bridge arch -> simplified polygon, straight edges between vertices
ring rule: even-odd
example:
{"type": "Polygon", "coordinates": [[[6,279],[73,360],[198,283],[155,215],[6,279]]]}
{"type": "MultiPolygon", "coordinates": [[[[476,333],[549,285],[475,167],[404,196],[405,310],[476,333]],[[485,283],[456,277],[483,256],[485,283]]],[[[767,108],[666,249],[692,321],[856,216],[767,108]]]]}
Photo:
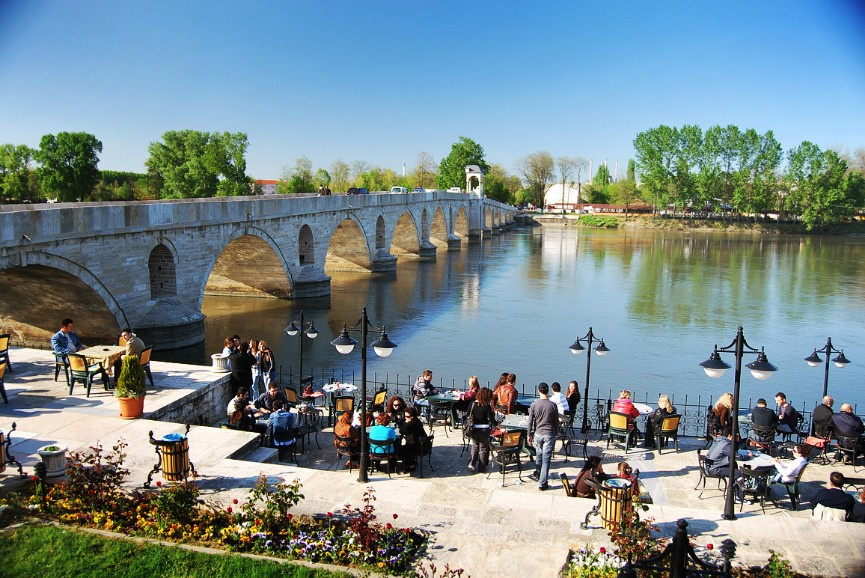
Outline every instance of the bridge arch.
{"type": "Polygon", "coordinates": [[[148,259],[148,267],[150,286],[150,299],[154,300],[163,297],[173,297],[177,295],[176,252],[168,241],[161,240],[151,250],[148,259]]]}
{"type": "Polygon", "coordinates": [[[60,320],[64,317],[70,317],[75,320],[78,332],[86,342],[93,343],[103,340],[115,340],[121,327],[130,325],[126,315],[116,298],[95,273],[68,259],[52,254],[39,251],[27,254],[26,265],[8,268],[0,271],[0,281],[4,286],[4,297],[0,303],[0,321],[15,337],[44,343],[59,327],[60,320]]]}
{"type": "Polygon", "coordinates": [[[419,256],[422,241],[417,224],[413,216],[410,211],[406,210],[399,218],[394,227],[394,232],[391,244],[391,253],[399,257],[419,256]]]}
{"type": "MultiPolygon", "coordinates": [[[[456,215],[456,219],[452,220],[453,226],[453,233],[457,236],[464,240],[469,239],[470,229],[467,209],[464,205],[458,208],[456,215]]],[[[453,211],[452,207],[450,211],[453,211]]]]}
{"type": "Polygon", "coordinates": [[[315,249],[314,236],[311,228],[305,223],[300,229],[298,236],[298,257],[299,265],[303,266],[315,264],[315,249]]]}
{"type": "Polygon", "coordinates": [[[353,214],[340,221],[330,236],[330,241],[327,248],[324,270],[339,271],[359,271],[372,272],[372,259],[367,238],[361,223],[353,214]]]}
{"type": "Polygon", "coordinates": [[[450,235],[448,226],[441,206],[437,206],[435,210],[430,228],[429,237],[429,241],[438,248],[447,248],[450,235]]]}
{"type": "Polygon", "coordinates": [[[289,265],[277,242],[265,231],[256,227],[247,226],[235,229],[228,235],[222,248],[211,258],[198,299],[198,307],[200,311],[205,293],[215,295],[243,295],[254,297],[287,298],[291,297],[292,283],[289,265]]]}

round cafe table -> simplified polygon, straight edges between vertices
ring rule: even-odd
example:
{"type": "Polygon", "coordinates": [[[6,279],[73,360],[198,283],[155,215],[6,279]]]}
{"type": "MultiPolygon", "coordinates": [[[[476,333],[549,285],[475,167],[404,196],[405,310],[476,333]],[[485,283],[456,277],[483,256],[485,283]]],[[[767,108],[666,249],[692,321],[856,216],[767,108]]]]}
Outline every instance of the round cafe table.
{"type": "Polygon", "coordinates": [[[641,403],[633,403],[633,405],[640,413],[640,415],[646,415],[650,414],[653,410],[649,405],[641,403]]]}

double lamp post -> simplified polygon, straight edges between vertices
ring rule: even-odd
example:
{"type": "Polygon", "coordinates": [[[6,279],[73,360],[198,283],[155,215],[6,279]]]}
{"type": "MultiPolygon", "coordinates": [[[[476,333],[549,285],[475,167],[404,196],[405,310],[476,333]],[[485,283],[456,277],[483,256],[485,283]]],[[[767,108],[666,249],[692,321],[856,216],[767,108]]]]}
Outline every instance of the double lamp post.
{"type": "MultiPolygon", "coordinates": [[[[593,341],[598,340],[593,331],[591,326],[585,336],[576,338],[574,342],[569,348],[572,354],[579,355],[588,348],[591,352],[593,341]],[[587,344],[585,347],[581,344],[584,342],[587,344]]],[[[591,355],[589,354],[587,358],[587,364],[583,403],[583,421],[581,430],[585,435],[589,430],[587,412],[589,401],[589,391],[591,364],[591,355]]],[[[595,349],[596,354],[602,357],[606,355],[609,351],[605,344],[603,339],[599,339],[600,342],[595,349]]]]}
{"type": "Polygon", "coordinates": [[[818,353],[823,353],[826,355],[825,362],[824,382],[823,391],[823,398],[827,397],[829,373],[830,361],[830,356],[833,352],[839,354],[832,360],[838,368],[843,368],[851,362],[845,356],[843,350],[835,349],[832,344],[831,337],[828,337],[826,345],[819,349],[815,349],[811,356],[804,359],[810,367],[818,367],[823,360],[819,357],[818,353]]]}

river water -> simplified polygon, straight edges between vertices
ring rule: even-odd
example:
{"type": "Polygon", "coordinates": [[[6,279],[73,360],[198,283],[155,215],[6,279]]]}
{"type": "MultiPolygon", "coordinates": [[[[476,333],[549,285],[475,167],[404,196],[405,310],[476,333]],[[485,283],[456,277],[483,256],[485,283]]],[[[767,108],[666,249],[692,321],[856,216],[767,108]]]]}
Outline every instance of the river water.
{"type": "MultiPolygon", "coordinates": [[[[556,225],[516,230],[471,244],[456,252],[439,252],[436,263],[400,261],[397,273],[387,276],[332,273],[332,295],[327,299],[298,301],[205,297],[203,311],[207,316],[205,346],[190,361],[209,364],[209,353],[220,351],[226,335],[268,340],[283,370],[297,372],[299,338],[287,336],[282,329],[303,310],[307,321],[313,320],[320,334],[314,341],[304,337],[304,372],[360,371],[360,351],[341,356],[330,343],[346,323],[353,326],[366,304],[372,323],[384,326],[398,348],[385,360],[368,351],[369,380],[407,382],[428,367],[449,385],[476,374],[482,382],[494,382],[502,371],[512,371],[529,392],[539,381],[585,381],[586,355],[572,356],[568,347],[591,327],[612,351],[604,357],[592,356],[591,395],[630,388],[638,399],[656,400],[658,393],[703,400],[733,389],[733,370],[719,379],[707,378],[698,364],[708,358],[715,344],[723,348],[733,341],[740,324],[750,345],[763,348],[779,370],[769,381],[759,382],[743,371],[742,404],[761,396],[771,401],[776,391],[784,391],[795,406],[811,410],[822,394],[824,367],[809,367],[803,360],[830,337],[853,363],[842,369],[830,366],[829,390],[838,405],[849,400],[861,414],[865,401],[865,237],[788,236],[649,230],[597,230],[556,225]]],[[[733,366],[732,353],[723,358],[733,366]]]]}

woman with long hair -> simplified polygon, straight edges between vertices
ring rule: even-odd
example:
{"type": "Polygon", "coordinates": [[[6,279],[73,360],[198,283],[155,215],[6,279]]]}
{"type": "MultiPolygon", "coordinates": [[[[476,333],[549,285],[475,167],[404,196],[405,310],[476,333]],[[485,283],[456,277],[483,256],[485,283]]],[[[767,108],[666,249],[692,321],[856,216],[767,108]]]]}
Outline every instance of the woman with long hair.
{"type": "Polygon", "coordinates": [[[462,412],[467,412],[476,397],[480,387],[478,377],[473,375],[467,379],[468,389],[465,393],[461,395],[461,400],[455,403],[455,409],[462,412]]]}
{"type": "Polygon", "coordinates": [[[264,340],[259,341],[259,350],[260,354],[259,361],[259,369],[265,390],[269,387],[270,382],[272,381],[275,368],[275,359],[272,351],[264,340]]]}
{"type": "Polygon", "coordinates": [[[473,420],[473,427],[470,435],[471,439],[470,460],[468,467],[469,471],[485,472],[489,462],[490,447],[491,443],[490,439],[491,431],[496,425],[496,418],[494,409],[492,405],[492,391],[488,388],[481,388],[478,392],[476,397],[469,410],[473,420]]]}
{"type": "Polygon", "coordinates": [[[565,398],[568,406],[567,413],[574,414],[576,410],[576,407],[579,403],[581,399],[577,380],[570,381],[565,394],[565,398]]]}
{"type": "Polygon", "coordinates": [[[256,362],[252,368],[252,375],[251,396],[251,400],[258,400],[260,394],[259,391],[259,385],[261,382],[260,359],[260,354],[258,341],[252,338],[249,342],[249,352],[256,358],[256,362]]]}
{"type": "Polygon", "coordinates": [[[713,408],[713,413],[716,419],[715,422],[717,427],[723,436],[731,435],[732,427],[730,416],[732,409],[733,394],[729,392],[724,392],[719,398],[713,408]]]}
{"type": "Polygon", "coordinates": [[[393,423],[400,425],[405,422],[405,417],[406,403],[404,399],[397,395],[393,395],[387,402],[385,406],[385,411],[388,415],[393,423]]]}
{"type": "MultiPolygon", "coordinates": [[[[655,437],[656,433],[660,431],[664,418],[669,415],[676,413],[675,407],[672,405],[668,396],[661,394],[658,400],[658,408],[649,415],[646,421],[646,432],[644,440],[643,447],[649,449],[655,449],[656,445],[655,437]]],[[[663,446],[667,444],[662,441],[663,446]]]]}
{"type": "Polygon", "coordinates": [[[603,471],[601,464],[601,456],[590,456],[585,462],[575,481],[574,486],[578,497],[595,498],[595,490],[585,482],[591,480],[599,484],[609,477],[603,471]]]}
{"type": "Polygon", "coordinates": [[[422,444],[429,439],[418,416],[417,408],[413,407],[404,407],[404,416],[399,426],[399,430],[402,437],[403,445],[396,447],[402,463],[404,472],[411,472],[415,470],[417,457],[421,452],[422,444]]]}

